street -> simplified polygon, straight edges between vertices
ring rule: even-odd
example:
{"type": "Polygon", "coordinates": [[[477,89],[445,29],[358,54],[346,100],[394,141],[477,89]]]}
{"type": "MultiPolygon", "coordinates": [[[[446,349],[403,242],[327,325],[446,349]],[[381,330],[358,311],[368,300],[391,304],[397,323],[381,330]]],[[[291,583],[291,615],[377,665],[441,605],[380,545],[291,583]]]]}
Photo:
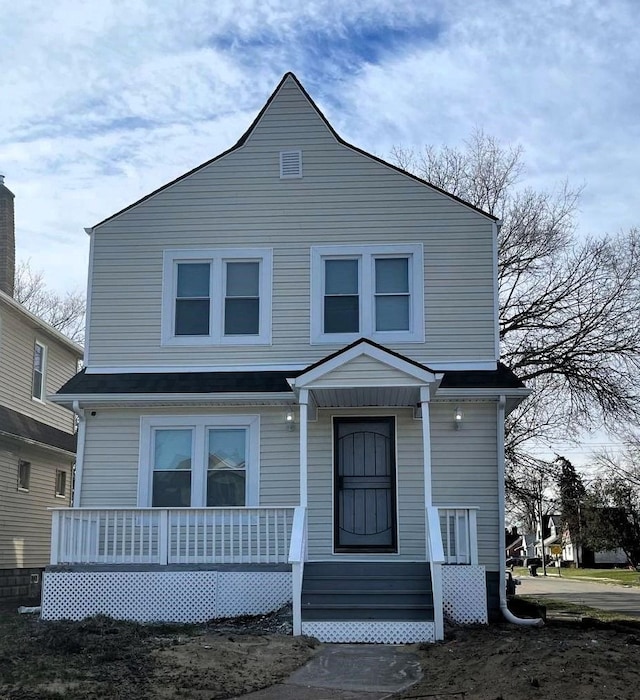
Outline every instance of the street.
{"type": "Polygon", "coordinates": [[[548,598],[565,601],[576,604],[581,604],[600,609],[624,614],[640,618],[640,588],[633,588],[620,585],[598,583],[558,577],[557,570],[552,570],[547,577],[540,575],[536,577],[524,576],[516,577],[522,582],[517,588],[517,594],[540,598],[544,603],[544,598],[548,598]]]}

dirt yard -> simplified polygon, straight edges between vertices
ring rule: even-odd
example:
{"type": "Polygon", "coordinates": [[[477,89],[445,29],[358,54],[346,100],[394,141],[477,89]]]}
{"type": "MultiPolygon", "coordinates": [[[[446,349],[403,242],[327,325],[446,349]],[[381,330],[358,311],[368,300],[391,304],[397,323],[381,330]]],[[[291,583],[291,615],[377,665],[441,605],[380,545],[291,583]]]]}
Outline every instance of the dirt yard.
{"type": "MultiPolygon", "coordinates": [[[[0,612],[0,698],[11,700],[124,700],[179,699],[210,700],[234,697],[278,682],[311,657],[318,645],[315,640],[290,637],[290,619],[286,610],[274,615],[191,627],[138,625],[97,618],[79,623],[44,623],[34,617],[0,612]]],[[[448,627],[446,641],[435,645],[416,645],[425,678],[397,698],[441,700],[494,700],[512,698],[553,699],[634,699],[640,697],[640,625],[632,622],[564,621],[550,621],[545,628],[535,629],[503,624],[480,628],[448,627]]]]}

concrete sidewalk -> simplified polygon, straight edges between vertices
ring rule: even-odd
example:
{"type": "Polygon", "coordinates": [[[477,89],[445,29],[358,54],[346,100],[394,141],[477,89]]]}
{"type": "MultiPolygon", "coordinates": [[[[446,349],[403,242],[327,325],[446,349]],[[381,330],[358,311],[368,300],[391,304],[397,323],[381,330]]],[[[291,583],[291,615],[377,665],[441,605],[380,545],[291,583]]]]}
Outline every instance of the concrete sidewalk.
{"type": "Polygon", "coordinates": [[[355,644],[323,645],[317,654],[305,665],[299,669],[283,683],[240,697],[244,700],[381,700],[409,687],[422,678],[422,672],[417,656],[401,646],[355,644]]]}

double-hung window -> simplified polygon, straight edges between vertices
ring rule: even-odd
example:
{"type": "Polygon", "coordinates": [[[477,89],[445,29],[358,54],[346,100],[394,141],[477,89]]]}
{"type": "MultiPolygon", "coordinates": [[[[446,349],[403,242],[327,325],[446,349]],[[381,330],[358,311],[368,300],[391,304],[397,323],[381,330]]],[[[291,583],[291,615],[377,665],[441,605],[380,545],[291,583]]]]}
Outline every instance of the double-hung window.
{"type": "Polygon", "coordinates": [[[257,505],[259,476],[259,420],[257,416],[157,416],[142,418],[139,475],[139,506],[168,507],[227,507],[257,505]]]}
{"type": "Polygon", "coordinates": [[[311,342],[348,342],[361,336],[383,341],[418,342],[424,340],[423,281],[423,254],[421,245],[374,246],[324,246],[312,248],[311,255],[312,282],[311,289],[311,342]]]}
{"type": "Polygon", "coordinates": [[[271,337],[272,250],[267,249],[235,249],[179,250],[165,250],[164,259],[162,339],[164,345],[269,344],[271,337]]]}
{"type": "Polygon", "coordinates": [[[32,386],[32,397],[41,401],[45,400],[45,377],[46,355],[46,346],[41,343],[36,341],[34,347],[33,365],[32,386]]]}

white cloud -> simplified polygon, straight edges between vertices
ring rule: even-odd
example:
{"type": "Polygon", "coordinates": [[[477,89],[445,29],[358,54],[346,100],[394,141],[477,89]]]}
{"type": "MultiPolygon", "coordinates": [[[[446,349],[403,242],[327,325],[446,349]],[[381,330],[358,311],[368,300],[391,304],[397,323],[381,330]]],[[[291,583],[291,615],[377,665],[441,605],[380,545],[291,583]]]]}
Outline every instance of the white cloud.
{"type": "Polygon", "coordinates": [[[458,143],[477,126],[507,142],[517,141],[526,148],[529,183],[549,189],[567,176],[575,184],[586,184],[580,221],[582,231],[613,231],[639,223],[634,202],[640,153],[637,80],[640,56],[633,1],[528,3],[478,0],[471,11],[465,0],[418,3],[408,0],[307,1],[294,4],[284,0],[163,2],[108,0],[98,3],[65,0],[46,6],[35,0],[12,3],[0,0],[0,26],[6,28],[0,47],[2,114],[0,169],[15,194],[18,255],[30,258],[58,288],[84,286],[88,243],[82,228],[93,224],[232,145],[248,126],[286,69],[295,71],[345,139],[384,156],[393,144],[458,143]]]}

